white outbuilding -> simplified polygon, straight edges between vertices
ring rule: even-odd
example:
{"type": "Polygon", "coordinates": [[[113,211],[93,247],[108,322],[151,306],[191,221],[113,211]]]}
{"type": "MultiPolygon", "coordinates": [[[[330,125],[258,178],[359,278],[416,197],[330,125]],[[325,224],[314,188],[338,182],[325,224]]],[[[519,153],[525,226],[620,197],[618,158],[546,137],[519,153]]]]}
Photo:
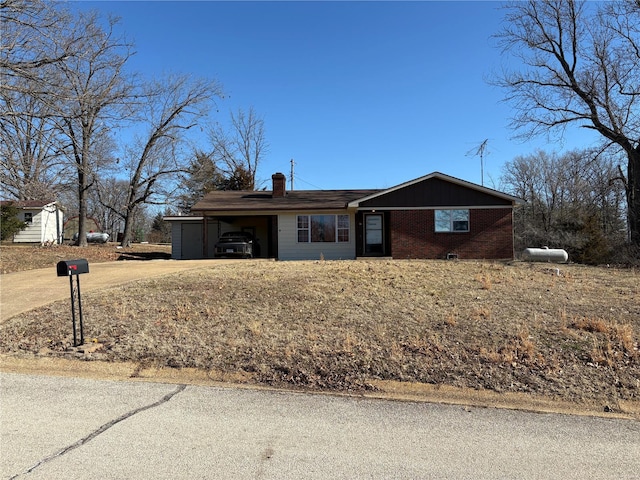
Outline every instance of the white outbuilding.
{"type": "Polygon", "coordinates": [[[26,228],[14,235],[13,242],[20,243],[61,244],[63,241],[63,236],[64,214],[65,208],[55,201],[46,201],[31,200],[27,201],[3,201],[2,204],[11,204],[19,210],[18,219],[27,224],[26,228]]]}

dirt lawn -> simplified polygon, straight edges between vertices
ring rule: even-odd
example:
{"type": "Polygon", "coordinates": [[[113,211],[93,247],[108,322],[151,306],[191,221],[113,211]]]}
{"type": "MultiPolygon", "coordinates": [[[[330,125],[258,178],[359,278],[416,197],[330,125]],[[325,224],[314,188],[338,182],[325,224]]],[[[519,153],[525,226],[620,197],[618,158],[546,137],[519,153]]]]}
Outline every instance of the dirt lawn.
{"type": "Polygon", "coordinates": [[[274,262],[250,261],[214,265],[83,293],[85,336],[92,345],[73,348],[68,298],[16,316],[0,325],[0,352],[5,366],[20,361],[37,364],[76,365],[75,372],[100,365],[123,366],[127,376],[173,378],[187,373],[203,382],[222,381],[252,385],[368,395],[393,394],[408,398],[429,394],[433,399],[476,398],[472,404],[555,404],[588,411],[640,417],[640,276],[638,270],[563,265],[453,261],[355,261],[274,262]]]}

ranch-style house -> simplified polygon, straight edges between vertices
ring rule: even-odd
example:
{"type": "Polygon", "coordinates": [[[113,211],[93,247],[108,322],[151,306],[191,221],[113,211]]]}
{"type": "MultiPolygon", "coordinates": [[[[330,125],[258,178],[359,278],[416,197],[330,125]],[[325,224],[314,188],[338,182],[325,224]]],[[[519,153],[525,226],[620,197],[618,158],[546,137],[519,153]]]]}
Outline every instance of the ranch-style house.
{"type": "Polygon", "coordinates": [[[253,235],[260,247],[257,256],[282,260],[353,259],[361,257],[390,257],[396,259],[512,259],[514,255],[513,228],[513,208],[522,202],[519,198],[440,173],[435,172],[387,189],[365,190],[286,190],[286,176],[280,172],[272,175],[272,191],[213,191],[193,206],[190,215],[165,217],[172,225],[172,259],[213,258],[214,245],[223,232],[246,231],[253,235]]]}

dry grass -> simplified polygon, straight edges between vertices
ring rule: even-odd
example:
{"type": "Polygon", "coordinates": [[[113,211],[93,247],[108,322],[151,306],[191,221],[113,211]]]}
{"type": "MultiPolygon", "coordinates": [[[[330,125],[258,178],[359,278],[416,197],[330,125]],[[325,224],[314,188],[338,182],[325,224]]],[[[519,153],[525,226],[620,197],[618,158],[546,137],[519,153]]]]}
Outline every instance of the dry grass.
{"type": "Polygon", "coordinates": [[[54,268],[58,261],[73,258],[86,258],[90,263],[105,262],[121,260],[137,260],[170,258],[171,249],[170,245],[140,244],[134,244],[128,248],[118,248],[116,243],[98,244],[91,244],[83,248],[67,245],[44,246],[27,244],[2,243],[0,250],[1,274],[43,268],[54,268]]]}
{"type": "Polygon", "coordinates": [[[381,261],[247,262],[191,271],[83,295],[85,338],[94,339],[102,348],[90,355],[81,355],[71,348],[72,336],[68,301],[15,317],[0,328],[0,352],[138,362],[141,368],[150,366],[189,367],[201,369],[219,378],[232,378],[251,383],[342,391],[372,390],[377,380],[415,382],[508,392],[527,392],[575,402],[596,401],[615,406],[618,400],[640,400],[640,276],[637,271],[562,265],[560,275],[543,264],[424,261],[381,261]]]}

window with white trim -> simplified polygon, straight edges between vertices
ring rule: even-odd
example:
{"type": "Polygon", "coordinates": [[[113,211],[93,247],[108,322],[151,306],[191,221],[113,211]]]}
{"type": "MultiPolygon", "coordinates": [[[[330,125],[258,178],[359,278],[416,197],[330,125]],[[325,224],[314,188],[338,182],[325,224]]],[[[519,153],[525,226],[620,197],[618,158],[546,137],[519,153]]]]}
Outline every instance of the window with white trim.
{"type": "Polygon", "coordinates": [[[25,212],[24,215],[24,222],[28,224],[32,224],[33,222],[33,213],[27,212],[25,212]]]}
{"type": "Polygon", "coordinates": [[[297,215],[297,238],[298,243],[338,243],[349,242],[349,238],[350,224],[349,215],[297,215]]]}
{"type": "Polygon", "coordinates": [[[469,209],[464,210],[435,210],[435,232],[469,232],[470,228],[469,215],[469,209]]]}

